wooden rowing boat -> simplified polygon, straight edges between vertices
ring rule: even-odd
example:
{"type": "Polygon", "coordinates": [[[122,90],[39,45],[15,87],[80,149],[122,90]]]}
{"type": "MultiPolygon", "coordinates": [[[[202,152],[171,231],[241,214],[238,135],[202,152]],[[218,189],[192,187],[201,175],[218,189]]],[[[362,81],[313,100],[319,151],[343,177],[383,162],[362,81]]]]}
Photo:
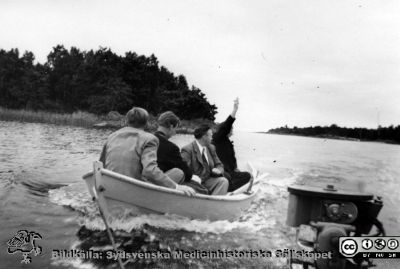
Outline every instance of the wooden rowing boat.
{"type": "MultiPolygon", "coordinates": [[[[118,204],[127,207],[134,207],[142,212],[150,212],[174,214],[194,219],[211,220],[231,220],[238,217],[249,208],[251,203],[256,197],[257,191],[253,191],[247,192],[247,185],[234,192],[226,195],[217,195],[213,196],[209,195],[197,194],[191,197],[184,194],[180,191],[156,185],[129,177],[123,175],[103,168],[101,162],[94,162],[94,172],[87,173],[83,176],[92,197],[96,197],[102,203],[105,211],[110,204],[118,204]]],[[[111,207],[108,214],[112,214],[111,207]]]]}

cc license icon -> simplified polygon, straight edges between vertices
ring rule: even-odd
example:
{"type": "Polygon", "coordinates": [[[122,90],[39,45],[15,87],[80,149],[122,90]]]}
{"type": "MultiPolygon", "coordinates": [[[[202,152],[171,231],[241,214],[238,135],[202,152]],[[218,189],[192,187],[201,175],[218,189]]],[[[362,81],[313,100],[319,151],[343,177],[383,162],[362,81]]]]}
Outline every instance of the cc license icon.
{"type": "Polygon", "coordinates": [[[351,239],[345,239],[347,240],[343,240],[341,246],[341,250],[343,254],[343,255],[347,256],[351,256],[355,254],[356,253],[358,248],[357,243],[355,240],[351,239]]]}
{"type": "Polygon", "coordinates": [[[379,250],[383,250],[381,249],[385,248],[386,244],[385,240],[380,238],[379,238],[375,240],[375,248],[379,250]]]}
{"type": "Polygon", "coordinates": [[[395,239],[390,239],[389,241],[388,239],[387,245],[390,250],[395,250],[399,245],[399,241],[395,239]]]}

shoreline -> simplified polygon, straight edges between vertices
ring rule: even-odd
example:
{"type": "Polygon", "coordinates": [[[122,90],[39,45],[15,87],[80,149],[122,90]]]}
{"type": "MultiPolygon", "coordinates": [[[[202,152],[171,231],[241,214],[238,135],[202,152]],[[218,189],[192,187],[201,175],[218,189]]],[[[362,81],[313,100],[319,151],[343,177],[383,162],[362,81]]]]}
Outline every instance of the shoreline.
{"type": "MultiPolygon", "coordinates": [[[[61,113],[45,111],[37,111],[21,109],[9,109],[0,107],[0,121],[14,121],[30,123],[43,123],[67,126],[73,126],[91,129],[101,129],[116,130],[125,126],[125,117],[117,112],[111,112],[106,115],[97,115],[82,111],[78,111],[71,113],[61,113]]],[[[206,123],[214,127],[215,123],[211,121],[203,119],[194,119],[192,120],[181,120],[181,125],[177,130],[177,134],[193,134],[194,130],[198,125],[206,123]]],[[[156,117],[150,114],[150,118],[149,122],[148,131],[152,132],[157,129],[156,117]]]]}
{"type": "Polygon", "coordinates": [[[361,142],[372,142],[388,144],[396,145],[400,145],[400,143],[397,142],[393,140],[365,140],[348,137],[339,136],[326,134],[327,135],[318,135],[314,136],[310,135],[294,134],[287,133],[269,132],[256,132],[254,133],[266,134],[279,135],[298,136],[302,137],[319,138],[325,139],[340,140],[346,141],[361,142]]]}

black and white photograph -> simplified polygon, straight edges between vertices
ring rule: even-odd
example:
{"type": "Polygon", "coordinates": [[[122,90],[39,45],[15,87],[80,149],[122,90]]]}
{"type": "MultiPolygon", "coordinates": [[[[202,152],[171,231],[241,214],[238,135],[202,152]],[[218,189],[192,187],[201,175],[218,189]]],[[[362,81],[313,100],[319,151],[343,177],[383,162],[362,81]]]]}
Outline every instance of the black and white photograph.
{"type": "Polygon", "coordinates": [[[223,0],[219,1],[179,0],[0,0],[0,268],[67,269],[200,268],[337,269],[400,269],[400,2],[393,0],[297,0],[223,0]]]}

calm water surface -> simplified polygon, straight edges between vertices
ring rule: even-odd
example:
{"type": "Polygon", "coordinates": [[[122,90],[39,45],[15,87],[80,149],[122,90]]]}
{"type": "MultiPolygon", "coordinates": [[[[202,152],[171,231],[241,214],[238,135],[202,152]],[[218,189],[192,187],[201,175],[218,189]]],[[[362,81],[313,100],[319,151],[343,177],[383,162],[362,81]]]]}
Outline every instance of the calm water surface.
{"type": "MultiPolygon", "coordinates": [[[[388,235],[400,235],[400,195],[400,146],[386,144],[323,139],[236,132],[233,138],[240,168],[245,169],[248,160],[261,172],[270,174],[260,185],[260,194],[247,213],[234,222],[223,221],[211,222],[186,219],[182,217],[157,215],[127,215],[113,221],[111,225],[118,232],[117,241],[135,234],[136,242],[128,243],[142,249],[183,249],[187,250],[232,249],[273,250],[294,247],[294,231],[285,225],[288,196],[286,189],[288,185],[298,182],[321,186],[330,183],[349,189],[361,189],[383,197],[384,207],[380,215],[388,235]]],[[[97,231],[104,230],[104,226],[81,178],[84,173],[90,171],[93,161],[98,159],[101,148],[110,131],[51,125],[0,121],[0,245],[0,268],[115,268],[115,262],[104,263],[94,260],[67,259],[59,260],[51,258],[51,251],[93,247],[103,250],[109,248],[105,234],[97,231]],[[20,265],[21,254],[7,255],[7,242],[20,229],[38,232],[44,239],[37,241],[43,248],[43,254],[34,258],[30,265],[20,265]]],[[[210,260],[158,261],[147,264],[127,264],[131,267],[161,268],[165,267],[182,268],[190,266],[194,268],[223,267],[244,267],[287,268],[283,259],[240,259],[210,260]]],[[[172,138],[180,147],[191,141],[191,136],[181,135],[172,138]]],[[[379,263],[378,268],[397,268],[398,264],[379,263]]]]}

